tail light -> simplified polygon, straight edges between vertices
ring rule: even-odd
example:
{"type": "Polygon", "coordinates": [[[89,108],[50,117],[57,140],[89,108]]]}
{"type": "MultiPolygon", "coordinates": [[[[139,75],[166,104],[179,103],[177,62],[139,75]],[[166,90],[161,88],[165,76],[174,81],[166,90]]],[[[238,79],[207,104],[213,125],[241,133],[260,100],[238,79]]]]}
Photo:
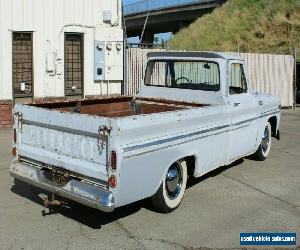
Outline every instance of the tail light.
{"type": "Polygon", "coordinates": [[[117,185],[117,179],[113,174],[109,179],[108,181],[109,185],[111,188],[115,188],[117,185]]]}
{"type": "Polygon", "coordinates": [[[117,168],[117,153],[115,151],[111,151],[111,155],[110,162],[111,169],[115,171],[117,168]]]}
{"type": "Polygon", "coordinates": [[[13,131],[13,138],[15,145],[17,142],[17,132],[15,128],[13,131]]]}
{"type": "Polygon", "coordinates": [[[16,157],[17,155],[17,151],[16,147],[13,147],[12,152],[13,157],[16,157]]]}

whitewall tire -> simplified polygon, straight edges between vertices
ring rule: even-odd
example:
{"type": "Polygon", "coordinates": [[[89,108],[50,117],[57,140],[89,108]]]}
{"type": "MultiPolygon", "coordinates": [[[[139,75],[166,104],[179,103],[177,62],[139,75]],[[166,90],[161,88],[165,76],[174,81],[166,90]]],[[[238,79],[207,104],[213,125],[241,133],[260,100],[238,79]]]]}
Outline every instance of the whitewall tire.
{"type": "Polygon", "coordinates": [[[268,122],[265,127],[261,141],[261,142],[257,150],[253,156],[254,159],[260,161],[262,161],[266,160],[269,155],[271,149],[272,139],[272,131],[270,123],[268,122]]]}
{"type": "Polygon", "coordinates": [[[186,189],[187,177],[187,166],[185,161],[177,161],[170,166],[167,171],[163,179],[162,183],[160,187],[156,193],[151,199],[151,201],[155,209],[159,212],[167,213],[172,211],[176,209],[180,204],[183,198],[186,189]]]}

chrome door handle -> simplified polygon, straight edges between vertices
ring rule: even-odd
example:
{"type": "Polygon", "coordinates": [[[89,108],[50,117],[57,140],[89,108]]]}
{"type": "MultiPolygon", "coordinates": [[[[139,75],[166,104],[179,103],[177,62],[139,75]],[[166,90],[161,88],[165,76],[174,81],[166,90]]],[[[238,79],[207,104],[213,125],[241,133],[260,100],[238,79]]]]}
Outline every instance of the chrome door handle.
{"type": "Polygon", "coordinates": [[[259,101],[258,104],[261,106],[264,104],[263,101],[259,101]]]}
{"type": "Polygon", "coordinates": [[[234,103],[234,107],[236,107],[240,105],[240,103],[234,103]]]}

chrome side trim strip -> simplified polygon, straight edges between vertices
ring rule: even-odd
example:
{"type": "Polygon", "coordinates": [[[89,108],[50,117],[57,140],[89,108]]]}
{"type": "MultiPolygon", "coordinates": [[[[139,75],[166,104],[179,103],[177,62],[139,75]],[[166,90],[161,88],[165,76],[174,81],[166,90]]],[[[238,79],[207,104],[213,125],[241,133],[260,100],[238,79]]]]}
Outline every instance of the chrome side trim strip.
{"type": "Polygon", "coordinates": [[[260,114],[263,115],[267,113],[278,112],[281,112],[277,109],[279,108],[275,109],[274,109],[267,111],[266,111],[260,114]]]}
{"type": "Polygon", "coordinates": [[[187,134],[173,137],[142,144],[127,147],[123,148],[123,153],[127,153],[133,151],[141,149],[148,147],[155,146],[175,141],[189,137],[200,135],[206,133],[211,132],[230,127],[241,125],[243,126],[236,128],[234,128],[224,131],[210,135],[203,136],[196,138],[183,142],[154,149],[128,156],[124,157],[125,159],[144,154],[152,152],[174,146],[189,142],[203,138],[223,133],[230,131],[232,131],[243,128],[249,126],[247,123],[247,125],[243,125],[244,124],[264,117],[274,114],[280,113],[280,111],[270,113],[261,115],[258,117],[253,118],[238,122],[234,124],[230,125],[225,125],[212,128],[187,134]]]}
{"type": "Polygon", "coordinates": [[[274,111],[276,112],[268,113],[269,114],[261,113],[262,114],[258,117],[261,118],[271,115],[280,113],[280,111],[274,111]]]}
{"type": "Polygon", "coordinates": [[[232,126],[236,126],[246,123],[259,119],[256,117],[254,118],[252,118],[242,121],[232,124],[232,126]]]}
{"type": "Polygon", "coordinates": [[[143,144],[135,145],[136,146],[131,146],[124,148],[123,149],[123,153],[125,153],[136,150],[148,147],[155,146],[159,144],[163,144],[178,140],[183,139],[187,137],[190,137],[206,133],[211,132],[222,129],[230,127],[230,125],[223,125],[221,126],[220,126],[212,128],[186,134],[173,137],[159,140],[156,141],[143,144]]]}
{"type": "MultiPolygon", "coordinates": [[[[242,121],[232,124],[232,126],[234,126],[241,125],[241,124],[250,122],[264,117],[275,114],[280,113],[280,111],[276,111],[276,112],[267,113],[267,112],[261,113],[258,117],[252,118],[242,121]]],[[[269,112],[271,111],[267,111],[269,112]]]]}
{"type": "Polygon", "coordinates": [[[235,129],[229,129],[219,132],[210,135],[206,135],[202,136],[186,141],[178,143],[171,145],[165,146],[151,150],[150,150],[143,152],[128,156],[124,157],[124,159],[126,159],[141,155],[153,152],[164,149],[180,145],[190,142],[205,138],[213,136],[224,133],[239,129],[249,126],[250,125],[245,125],[235,129]]]}
{"type": "Polygon", "coordinates": [[[23,120],[23,124],[35,126],[46,128],[59,131],[62,132],[69,133],[77,135],[85,136],[98,139],[99,137],[100,136],[96,133],[93,133],[79,130],[67,128],[65,127],[53,125],[37,122],[35,122],[27,120],[23,120]]]}

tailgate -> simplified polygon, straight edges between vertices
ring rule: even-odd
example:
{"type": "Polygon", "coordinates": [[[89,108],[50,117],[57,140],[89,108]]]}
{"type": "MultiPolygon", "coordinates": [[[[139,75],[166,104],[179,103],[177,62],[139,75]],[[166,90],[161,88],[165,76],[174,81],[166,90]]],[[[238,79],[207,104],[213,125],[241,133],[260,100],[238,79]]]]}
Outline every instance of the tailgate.
{"type": "Polygon", "coordinates": [[[20,157],[26,159],[28,158],[40,162],[49,166],[59,167],[85,176],[107,181],[108,177],[107,167],[108,161],[107,152],[108,154],[108,134],[100,131],[102,127],[107,126],[111,123],[109,119],[82,114],[68,113],[25,105],[16,105],[14,113],[15,127],[17,130],[17,150],[20,157]]]}

